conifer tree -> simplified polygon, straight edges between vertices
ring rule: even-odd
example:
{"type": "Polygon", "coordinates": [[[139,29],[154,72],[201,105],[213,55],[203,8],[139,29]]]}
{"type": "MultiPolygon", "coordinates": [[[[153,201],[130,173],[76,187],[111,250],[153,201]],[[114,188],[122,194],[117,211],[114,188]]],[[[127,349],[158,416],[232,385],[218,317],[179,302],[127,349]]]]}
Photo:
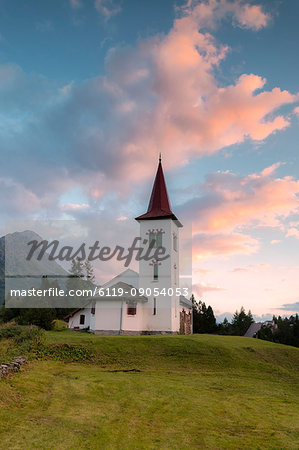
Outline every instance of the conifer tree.
{"type": "Polygon", "coordinates": [[[89,260],[87,259],[84,264],[84,268],[85,276],[86,280],[91,284],[94,284],[95,280],[94,270],[89,260]]]}

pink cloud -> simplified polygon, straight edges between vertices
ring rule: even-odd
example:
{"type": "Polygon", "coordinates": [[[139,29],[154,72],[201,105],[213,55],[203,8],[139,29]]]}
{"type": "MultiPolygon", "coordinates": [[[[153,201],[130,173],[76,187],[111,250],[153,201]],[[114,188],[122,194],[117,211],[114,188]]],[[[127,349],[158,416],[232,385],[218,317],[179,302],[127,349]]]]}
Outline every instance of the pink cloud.
{"type": "Polygon", "coordinates": [[[263,12],[260,5],[256,5],[242,4],[240,2],[239,7],[236,8],[235,12],[235,16],[240,26],[246,28],[250,28],[254,30],[258,30],[266,26],[270,19],[270,15],[263,12]]]}
{"type": "Polygon", "coordinates": [[[259,242],[250,236],[239,233],[218,233],[214,234],[210,233],[198,233],[193,236],[193,256],[195,260],[199,260],[214,256],[237,254],[246,254],[248,255],[256,252],[259,248],[259,242]]]}
{"type": "Polygon", "coordinates": [[[219,21],[227,16],[231,16],[235,25],[244,28],[252,29],[256,31],[266,26],[271,18],[269,14],[264,12],[260,5],[252,5],[241,0],[230,1],[228,0],[208,0],[200,2],[193,0],[188,0],[186,4],[182,9],[185,13],[185,14],[193,16],[202,27],[207,26],[212,27],[217,25],[219,21]]]}
{"type": "Polygon", "coordinates": [[[299,239],[299,228],[298,228],[293,227],[289,228],[286,235],[288,237],[292,237],[290,236],[297,238],[295,239],[299,239]]]}
{"type": "Polygon", "coordinates": [[[66,204],[62,204],[60,207],[62,211],[69,211],[80,210],[84,210],[90,207],[89,206],[88,204],[80,204],[72,203],[68,203],[66,204]]]}
{"type": "Polygon", "coordinates": [[[205,293],[210,292],[221,291],[225,290],[222,287],[204,282],[198,282],[192,286],[192,292],[196,295],[194,296],[202,297],[205,293]]]}
{"type": "Polygon", "coordinates": [[[277,240],[271,240],[270,244],[273,245],[277,244],[283,241],[279,240],[275,239],[277,240]]]}
{"type": "Polygon", "coordinates": [[[269,264],[266,264],[263,263],[259,264],[251,264],[246,267],[238,267],[232,270],[233,273],[244,272],[250,272],[248,271],[260,273],[262,269],[263,270],[266,270],[270,268],[269,264]]]}
{"type": "Polygon", "coordinates": [[[299,97],[277,87],[269,91],[265,91],[266,79],[254,74],[244,74],[228,86],[221,86],[216,77],[218,67],[228,52],[228,48],[218,44],[210,33],[200,31],[208,12],[212,13],[216,7],[239,11],[239,15],[245,24],[245,17],[256,17],[261,13],[259,24],[266,20],[259,7],[252,7],[241,2],[212,1],[194,6],[188,4],[184,11],[183,16],[175,20],[172,28],[167,35],[141,41],[136,49],[112,49],[107,57],[107,70],[109,81],[105,80],[105,88],[110,95],[117,96],[117,106],[113,111],[120,119],[120,130],[127,129],[120,145],[120,154],[126,157],[119,167],[128,171],[137,179],[148,175],[152,169],[149,163],[160,151],[167,155],[171,147],[170,168],[185,164],[192,158],[212,154],[227,146],[242,142],[249,138],[256,141],[262,141],[276,131],[285,129],[290,123],[286,115],[274,114],[282,106],[295,102],[299,97]]]}
{"type": "Polygon", "coordinates": [[[193,227],[195,232],[214,232],[233,231],[236,227],[269,226],[276,227],[282,224],[281,219],[287,217],[299,208],[299,200],[297,195],[299,191],[299,181],[289,176],[274,179],[273,175],[278,165],[276,164],[259,173],[254,173],[243,177],[239,177],[229,172],[219,172],[208,175],[202,188],[205,193],[204,197],[199,197],[186,204],[182,209],[186,216],[193,220],[193,227]]]}

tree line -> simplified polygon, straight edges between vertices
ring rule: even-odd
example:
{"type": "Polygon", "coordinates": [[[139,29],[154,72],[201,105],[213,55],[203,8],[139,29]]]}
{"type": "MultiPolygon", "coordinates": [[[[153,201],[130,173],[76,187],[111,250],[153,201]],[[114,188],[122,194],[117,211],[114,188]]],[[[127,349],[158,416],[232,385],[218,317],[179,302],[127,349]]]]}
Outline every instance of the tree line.
{"type": "Polygon", "coordinates": [[[273,316],[273,320],[274,326],[272,327],[267,326],[263,325],[257,334],[257,338],[269,341],[299,347],[299,318],[298,314],[288,317],[283,318],[280,316],[273,316]]]}
{"type": "Polygon", "coordinates": [[[193,306],[193,333],[206,333],[228,335],[232,335],[243,336],[254,321],[250,309],[247,314],[242,306],[240,312],[236,311],[230,323],[225,317],[223,322],[217,324],[215,316],[212,308],[209,304],[208,307],[203,300],[196,301],[194,295],[192,295],[191,299],[193,306]]]}
{"type": "MultiPolygon", "coordinates": [[[[240,311],[236,311],[230,323],[225,317],[223,322],[217,324],[212,307],[206,305],[204,301],[195,301],[194,294],[191,298],[193,305],[193,333],[207,333],[225,335],[243,336],[254,321],[253,317],[250,310],[246,313],[245,309],[241,307],[240,311]]],[[[263,325],[257,333],[255,337],[261,339],[273,342],[299,347],[299,316],[297,314],[289,317],[273,316],[273,326],[263,325]]]]}

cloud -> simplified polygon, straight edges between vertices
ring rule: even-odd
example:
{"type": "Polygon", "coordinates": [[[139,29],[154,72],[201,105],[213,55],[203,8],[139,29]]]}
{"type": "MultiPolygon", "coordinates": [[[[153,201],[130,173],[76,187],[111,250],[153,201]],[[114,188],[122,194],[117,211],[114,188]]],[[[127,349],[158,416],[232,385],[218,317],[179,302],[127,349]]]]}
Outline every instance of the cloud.
{"type": "MultiPolygon", "coordinates": [[[[217,79],[219,68],[228,51],[227,47],[218,43],[209,32],[203,31],[204,11],[189,4],[176,19],[170,31],[138,42],[135,47],[125,46],[114,47],[108,51],[105,63],[105,73],[80,83],[69,82],[59,85],[40,76],[26,74],[15,64],[0,64],[0,143],[6,164],[0,168],[0,176],[6,176],[16,180],[40,199],[43,205],[56,203],[59,212],[59,194],[75,186],[84,186],[87,192],[101,192],[101,199],[113,191],[122,199],[147,177],[152,176],[158,151],[169,156],[169,169],[177,167],[195,158],[216,153],[224,147],[242,142],[249,138],[262,141],[271,134],[290,125],[288,116],[276,112],[280,107],[294,102],[299,97],[277,87],[269,91],[265,90],[266,80],[256,74],[244,74],[224,87],[217,79]],[[16,167],[15,159],[25,162],[16,167]]],[[[210,2],[196,5],[210,9],[228,8],[235,4],[238,18],[249,13],[244,2],[210,2]]],[[[95,6],[107,16],[120,8],[111,2],[96,1],[95,6]]],[[[211,201],[217,201],[222,197],[227,203],[226,193],[222,194],[216,190],[211,201]]],[[[289,180],[280,180],[279,189],[287,188],[293,183],[289,180]]],[[[229,212],[225,211],[227,222],[234,221],[228,217],[229,212]]],[[[243,212],[244,218],[248,213],[248,205],[243,212]]],[[[73,1],[72,5],[75,9],[80,3],[73,1]]],[[[219,9],[219,20],[225,16],[219,9]]],[[[207,220],[213,214],[210,209],[207,220]]]]}
{"type": "Polygon", "coordinates": [[[294,302],[296,303],[284,304],[278,309],[280,309],[289,311],[293,311],[299,313],[299,302],[294,302]]]}
{"type": "Polygon", "coordinates": [[[61,210],[64,211],[65,211],[82,210],[89,208],[89,205],[87,204],[80,204],[72,203],[68,203],[66,204],[62,204],[61,206],[61,210]]]}
{"type": "Polygon", "coordinates": [[[294,108],[293,113],[297,115],[298,117],[299,115],[299,106],[298,106],[294,108]]]}
{"type": "MultiPolygon", "coordinates": [[[[299,238],[298,222],[290,220],[291,216],[299,210],[299,180],[289,176],[281,178],[276,176],[276,172],[282,163],[277,163],[264,169],[259,173],[254,173],[244,176],[238,176],[229,171],[212,173],[207,175],[203,184],[192,187],[192,199],[180,205],[177,211],[183,222],[192,222],[193,238],[192,242],[194,259],[200,260],[222,255],[224,256],[237,254],[244,255],[250,255],[258,252],[260,245],[259,240],[251,235],[253,230],[263,227],[278,227],[280,231],[285,233],[286,237],[292,236],[299,238]]],[[[234,272],[251,270],[266,268],[265,264],[250,265],[246,268],[236,268],[234,272]]],[[[273,244],[281,241],[271,240],[273,244]]]]}
{"type": "Polygon", "coordinates": [[[254,5],[244,4],[242,7],[241,2],[235,10],[235,16],[238,22],[239,26],[255,30],[259,30],[267,25],[270,19],[270,15],[263,12],[260,5],[254,5]]]}
{"type": "Polygon", "coordinates": [[[248,255],[256,252],[259,248],[259,242],[250,236],[237,233],[220,233],[214,234],[202,233],[198,233],[193,236],[193,254],[196,259],[200,260],[212,256],[238,254],[246,254],[248,255]]]}
{"type": "Polygon", "coordinates": [[[181,207],[181,214],[193,221],[193,228],[195,232],[215,232],[232,231],[238,227],[247,228],[245,227],[264,226],[276,227],[282,225],[282,220],[298,210],[299,206],[299,181],[289,176],[281,178],[273,178],[278,165],[276,164],[258,173],[253,173],[246,176],[238,176],[230,172],[219,172],[207,175],[205,183],[200,188],[199,192],[203,192],[203,196],[199,195],[181,207]]]}
{"type": "Polygon", "coordinates": [[[267,26],[271,18],[270,14],[264,12],[260,5],[252,5],[241,0],[229,1],[231,0],[208,0],[200,2],[192,0],[188,0],[185,6],[177,9],[184,12],[187,17],[193,16],[201,27],[215,27],[219,22],[219,21],[231,15],[234,25],[243,28],[251,29],[255,31],[259,30],[264,27],[267,26]]]}
{"type": "Polygon", "coordinates": [[[1,210],[6,210],[10,215],[10,216],[14,217],[20,214],[25,214],[32,211],[36,211],[40,209],[41,203],[39,199],[35,194],[28,190],[24,189],[22,185],[8,178],[0,177],[1,203],[1,210]]]}
{"type": "Polygon", "coordinates": [[[295,239],[299,239],[299,228],[291,227],[290,227],[287,232],[286,236],[288,237],[292,237],[290,236],[297,238],[295,239]]]}
{"type": "Polygon", "coordinates": [[[95,8],[108,20],[112,16],[117,14],[121,11],[121,7],[120,4],[113,0],[95,0],[95,8]]]}
{"type": "Polygon", "coordinates": [[[224,289],[224,288],[210,284],[204,282],[200,282],[196,284],[195,283],[192,287],[192,290],[196,296],[202,297],[206,292],[220,291],[223,291],[224,289]]]}
{"type": "Polygon", "coordinates": [[[246,267],[238,267],[232,270],[234,271],[231,272],[235,273],[244,272],[248,272],[250,271],[260,273],[261,270],[269,269],[271,267],[267,264],[262,263],[260,264],[251,264],[246,267]]]}
{"type": "Polygon", "coordinates": [[[236,268],[231,272],[235,273],[244,272],[248,272],[248,269],[246,268],[236,268]]]}

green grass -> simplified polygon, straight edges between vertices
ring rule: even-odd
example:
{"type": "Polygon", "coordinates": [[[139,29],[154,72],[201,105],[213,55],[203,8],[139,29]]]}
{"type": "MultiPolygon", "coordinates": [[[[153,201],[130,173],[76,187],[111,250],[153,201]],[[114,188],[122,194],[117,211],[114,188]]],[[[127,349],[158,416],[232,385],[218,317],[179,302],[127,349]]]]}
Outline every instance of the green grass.
{"type": "Polygon", "coordinates": [[[299,448],[299,349],[248,338],[204,335],[182,336],[103,337],[68,331],[46,333],[46,346],[58,348],[65,346],[88,349],[92,356],[89,362],[70,362],[72,353],[66,354],[64,362],[45,358],[39,361],[33,360],[20,373],[5,381],[0,381],[0,448],[24,449],[180,449],[207,448],[218,449],[299,448]]]}

